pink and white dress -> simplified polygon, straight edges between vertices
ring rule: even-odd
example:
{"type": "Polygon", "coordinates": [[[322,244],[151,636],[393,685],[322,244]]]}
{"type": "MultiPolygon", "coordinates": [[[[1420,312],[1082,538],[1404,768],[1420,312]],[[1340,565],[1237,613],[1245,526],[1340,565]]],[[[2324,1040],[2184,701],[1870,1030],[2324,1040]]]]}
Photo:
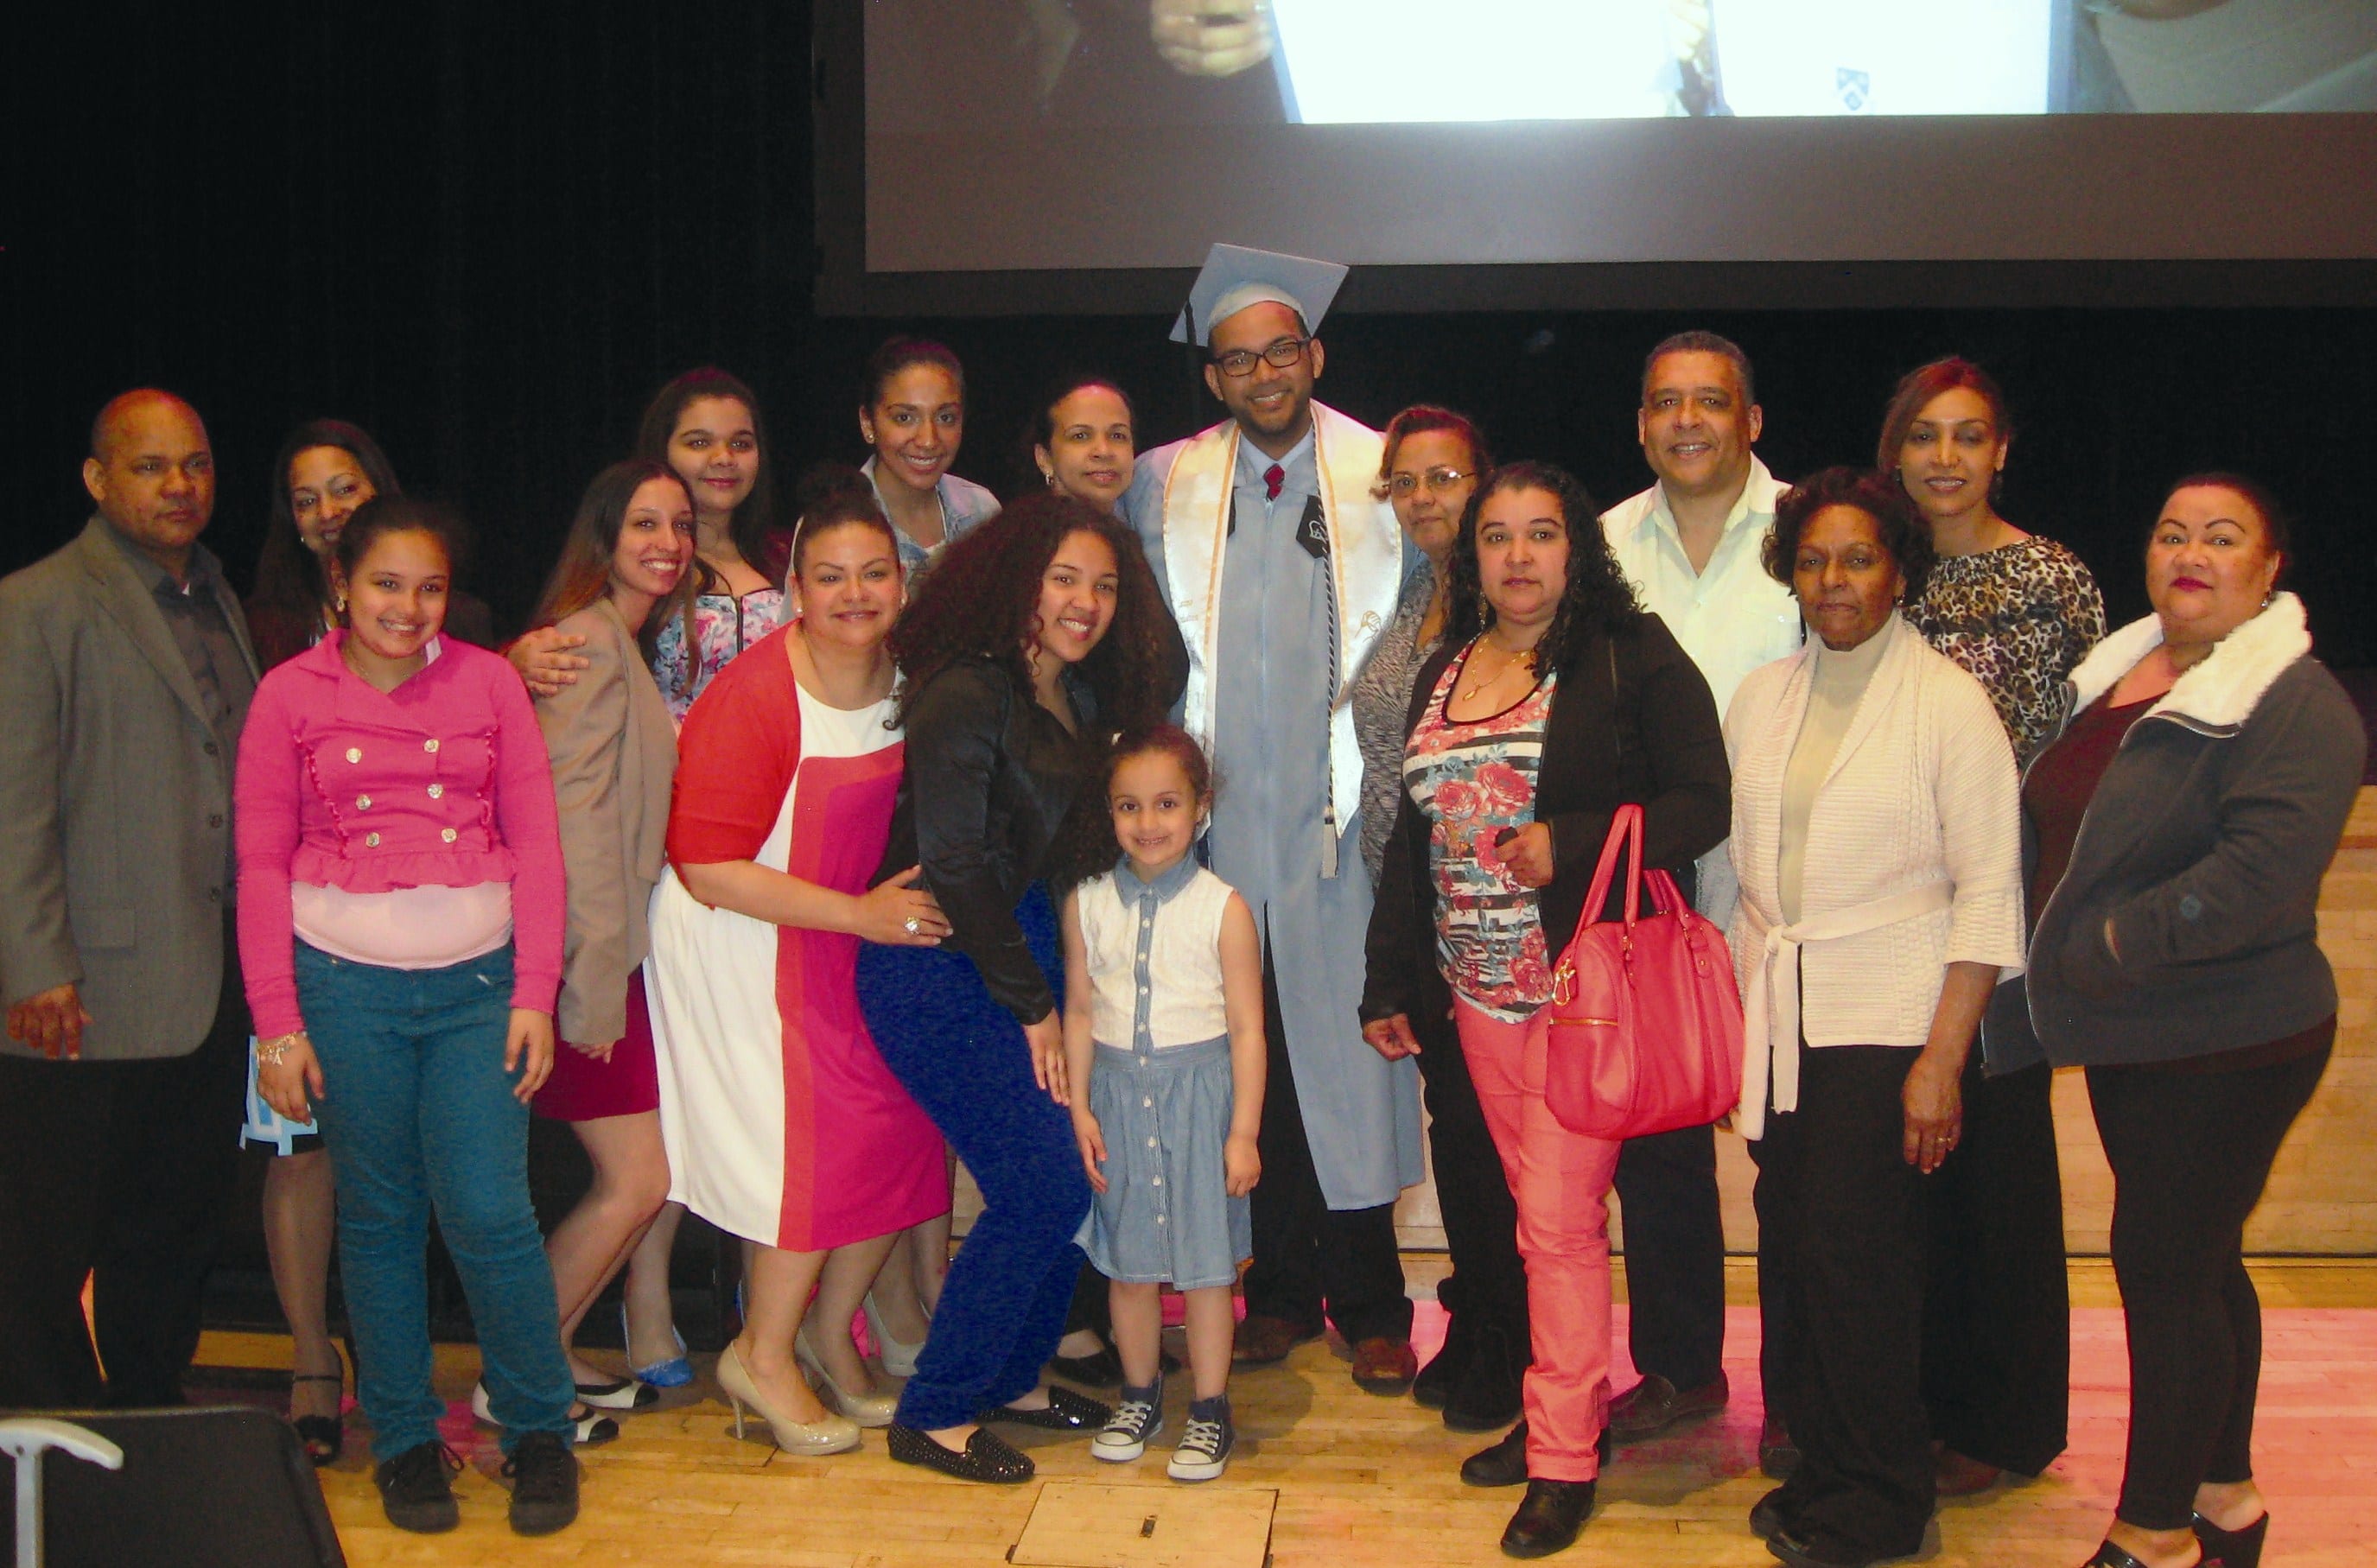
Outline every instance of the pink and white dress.
{"type": "Polygon", "coordinates": [[[790,666],[787,625],[720,671],[690,711],[682,732],[669,835],[670,861],[651,908],[651,952],[645,969],[674,1199],[728,1232],[790,1251],[820,1251],[902,1229],[949,1210],[950,1195],[941,1135],[884,1065],[858,1009],[854,981],[857,937],[779,925],[700,903],[683,886],[676,867],[745,859],[840,892],[862,893],[885,849],[904,750],[890,698],[857,712],[830,707],[800,687],[790,666]]]}

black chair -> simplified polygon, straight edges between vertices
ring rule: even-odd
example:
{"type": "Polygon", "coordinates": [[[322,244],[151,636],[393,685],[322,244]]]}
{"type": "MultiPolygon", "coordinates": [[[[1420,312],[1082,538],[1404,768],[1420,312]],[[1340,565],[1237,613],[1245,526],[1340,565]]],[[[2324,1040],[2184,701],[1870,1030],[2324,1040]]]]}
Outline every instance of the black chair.
{"type": "MultiPolygon", "coordinates": [[[[48,1417],[104,1439],[122,1452],[120,1467],[110,1469],[63,1452],[15,1461],[19,1467],[39,1463],[42,1525],[38,1561],[48,1568],[125,1568],[136,1564],[171,1564],[177,1568],[344,1568],[345,1562],[316,1476],[294,1431],[276,1415],[242,1406],[209,1408],[54,1413],[48,1417]]],[[[16,1487],[0,1494],[0,1539],[16,1535],[16,1487]]],[[[14,1450],[26,1446],[23,1422],[0,1420],[0,1443],[14,1450]]]]}

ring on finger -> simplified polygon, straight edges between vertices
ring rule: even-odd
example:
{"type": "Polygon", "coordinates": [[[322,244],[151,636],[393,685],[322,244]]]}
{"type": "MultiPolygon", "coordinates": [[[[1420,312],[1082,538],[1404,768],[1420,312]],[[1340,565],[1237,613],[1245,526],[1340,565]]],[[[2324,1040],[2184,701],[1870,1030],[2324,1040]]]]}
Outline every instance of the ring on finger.
{"type": "Polygon", "coordinates": [[[903,921],[902,927],[909,935],[914,936],[920,933],[922,928],[919,917],[910,916],[903,921]]]}

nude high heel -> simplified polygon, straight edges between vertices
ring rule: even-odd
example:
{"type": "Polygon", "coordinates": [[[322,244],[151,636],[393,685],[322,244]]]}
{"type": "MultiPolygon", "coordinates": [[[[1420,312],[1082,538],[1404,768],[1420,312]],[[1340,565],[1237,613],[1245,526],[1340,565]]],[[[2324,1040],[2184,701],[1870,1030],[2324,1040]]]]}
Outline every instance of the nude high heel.
{"type": "Polygon", "coordinates": [[[897,1406],[897,1397],[880,1393],[852,1393],[844,1390],[825,1365],[809,1340],[805,1322],[795,1334],[794,1351],[796,1361],[809,1376],[814,1385],[820,1385],[824,1399],[860,1428],[878,1429],[890,1426],[897,1406]]]}
{"type": "Polygon", "coordinates": [[[864,1299],[863,1309],[871,1333],[878,1345],[881,1364],[888,1374],[905,1378],[914,1375],[918,1357],[924,1347],[921,1341],[913,1343],[899,1341],[889,1334],[869,1291],[864,1299]]]}
{"type": "Polygon", "coordinates": [[[733,1343],[721,1352],[716,1370],[718,1383],[731,1402],[735,1415],[736,1438],[743,1439],[745,1428],[744,1406],[748,1405],[769,1426],[778,1447],[788,1455],[822,1455],[857,1449],[861,1441],[859,1426],[842,1416],[829,1414],[821,1420],[806,1422],[788,1419],[772,1409],[741,1360],[733,1343]]]}

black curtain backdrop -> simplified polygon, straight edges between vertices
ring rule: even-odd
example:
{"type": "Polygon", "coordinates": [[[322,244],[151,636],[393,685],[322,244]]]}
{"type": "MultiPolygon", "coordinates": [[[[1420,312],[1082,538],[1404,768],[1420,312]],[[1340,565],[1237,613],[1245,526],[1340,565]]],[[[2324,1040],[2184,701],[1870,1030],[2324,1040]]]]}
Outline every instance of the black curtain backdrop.
{"type": "MultiPolygon", "coordinates": [[[[0,381],[1,571],[21,566],[67,539],[90,511],[77,475],[90,414],[113,391],[153,381],[189,396],[210,422],[222,478],[211,541],[244,584],[262,530],[269,456],[287,426],[322,413],[355,420],[381,437],[409,489],[457,503],[481,537],[472,582],[513,623],[528,611],[584,480],[623,448],[650,390],[687,366],[714,361],[751,380],[763,398],[782,476],[817,458],[857,459],[855,373],[868,347],[894,327],[944,337],[969,363],[973,406],[961,472],[1011,490],[1031,394],[1061,367],[1102,367],[1134,389],[1146,444],[1184,434],[1214,412],[1156,317],[818,318],[809,6],[725,0],[694,10],[617,4],[334,4],[124,5],[32,20],[8,111],[0,280],[7,362],[0,381]]],[[[1770,466],[1787,477],[1833,461],[1869,461],[1881,407],[1900,371],[1952,350],[1981,360],[2006,384],[2018,428],[2002,510],[2017,523],[2070,541],[2099,574],[2117,621],[2144,612],[2137,552],[2166,482],[2189,469],[2233,466],[2270,481],[2299,514],[2302,587],[2324,655],[2337,666],[2377,663],[2377,550],[2366,478],[2377,420],[2377,311],[1964,309],[1951,297],[1924,311],[1615,313],[1583,296],[1571,311],[1332,318],[1323,396],[1375,423],[1409,400],[1446,401],[1481,417],[1502,455],[1562,460],[1608,501],[1647,483],[1631,425],[1642,352],[1667,331],[1706,326],[1738,339],[1757,361],[1770,466]]],[[[1380,222],[1427,192],[1380,192],[1380,222]]],[[[1096,201],[1095,147],[1084,147],[1081,199],[1096,201]]],[[[1936,198],[1956,200],[1958,172],[1941,170],[1936,198]]]]}

